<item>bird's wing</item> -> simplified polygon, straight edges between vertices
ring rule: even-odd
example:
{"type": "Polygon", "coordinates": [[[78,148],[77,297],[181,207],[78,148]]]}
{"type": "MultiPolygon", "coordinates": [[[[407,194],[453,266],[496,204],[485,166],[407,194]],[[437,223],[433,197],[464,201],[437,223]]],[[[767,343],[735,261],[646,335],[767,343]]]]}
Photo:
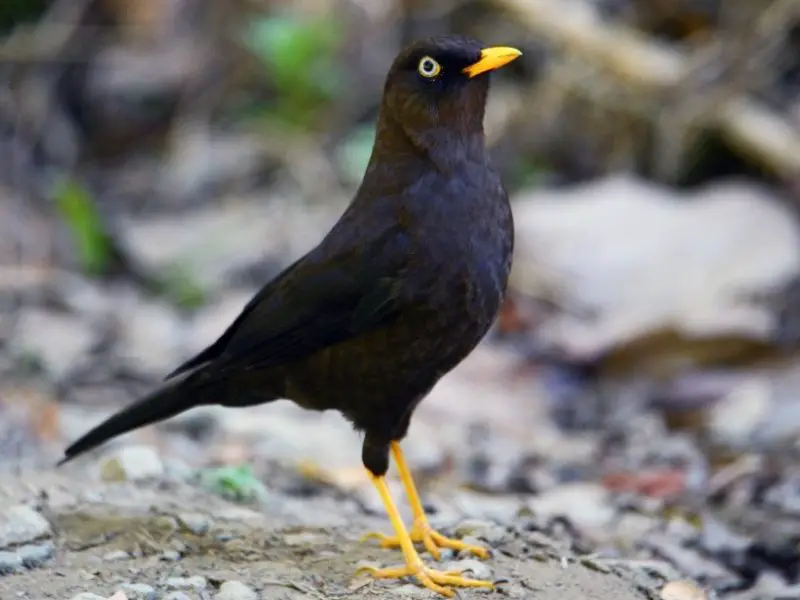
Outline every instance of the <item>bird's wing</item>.
{"type": "Polygon", "coordinates": [[[402,305],[403,273],[407,264],[407,239],[400,229],[391,229],[366,247],[355,245],[330,255],[318,248],[289,267],[254,296],[233,323],[215,343],[168,375],[167,379],[212,361],[219,368],[232,367],[261,369],[304,358],[326,347],[356,336],[388,322],[397,314],[402,305]]]}

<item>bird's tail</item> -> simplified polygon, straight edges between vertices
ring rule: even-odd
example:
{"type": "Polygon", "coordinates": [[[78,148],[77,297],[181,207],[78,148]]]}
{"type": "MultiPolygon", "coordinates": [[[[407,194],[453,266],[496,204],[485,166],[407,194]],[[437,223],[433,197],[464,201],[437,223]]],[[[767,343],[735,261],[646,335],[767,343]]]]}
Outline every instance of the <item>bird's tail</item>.
{"type": "Polygon", "coordinates": [[[188,381],[192,376],[187,374],[164,385],[147,396],[135,402],[107,419],[66,448],[64,456],[57,464],[57,467],[117,436],[145,425],[159,422],[202,404],[201,397],[208,395],[201,390],[192,393],[193,385],[188,381]]]}

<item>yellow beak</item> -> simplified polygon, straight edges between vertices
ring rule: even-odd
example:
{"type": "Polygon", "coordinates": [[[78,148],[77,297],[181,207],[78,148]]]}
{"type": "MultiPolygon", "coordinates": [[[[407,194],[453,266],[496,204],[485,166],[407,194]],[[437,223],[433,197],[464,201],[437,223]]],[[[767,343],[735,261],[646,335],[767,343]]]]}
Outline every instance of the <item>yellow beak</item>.
{"type": "Polygon", "coordinates": [[[520,50],[510,47],[490,47],[482,50],[480,59],[475,63],[462,70],[471,78],[482,73],[500,68],[517,58],[522,54],[520,50]]]}

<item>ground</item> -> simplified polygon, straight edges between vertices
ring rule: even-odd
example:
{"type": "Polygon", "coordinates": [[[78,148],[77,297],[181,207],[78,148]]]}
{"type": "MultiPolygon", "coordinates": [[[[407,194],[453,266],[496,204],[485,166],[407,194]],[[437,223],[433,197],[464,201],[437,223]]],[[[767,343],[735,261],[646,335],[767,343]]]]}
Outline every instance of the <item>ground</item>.
{"type": "MultiPolygon", "coordinates": [[[[268,507],[245,508],[186,484],[173,482],[99,484],[55,472],[5,479],[3,486],[3,507],[24,503],[35,506],[53,527],[41,537],[52,537],[56,550],[54,558],[36,568],[0,577],[0,598],[69,599],[84,591],[106,597],[123,588],[129,597],[160,598],[181,587],[186,596],[176,595],[170,598],[212,598],[225,581],[237,580],[256,590],[262,599],[406,597],[432,599],[435,595],[408,582],[375,582],[363,576],[353,576],[356,565],[365,562],[387,565],[400,561],[400,551],[380,549],[358,538],[370,529],[387,530],[388,523],[379,516],[355,515],[348,502],[329,498],[300,499],[295,510],[320,523],[347,523],[329,527],[297,524],[299,520],[286,514],[270,514],[268,507]],[[189,581],[177,578],[204,577],[189,581]]],[[[629,566],[566,558],[539,533],[529,532],[519,525],[497,528],[492,540],[493,556],[485,563],[476,563],[477,575],[501,581],[498,593],[511,599],[535,596],[538,600],[607,599],[623,600],[647,597],[652,582],[629,566]]],[[[484,598],[488,592],[459,591],[461,598],[484,598]]]]}

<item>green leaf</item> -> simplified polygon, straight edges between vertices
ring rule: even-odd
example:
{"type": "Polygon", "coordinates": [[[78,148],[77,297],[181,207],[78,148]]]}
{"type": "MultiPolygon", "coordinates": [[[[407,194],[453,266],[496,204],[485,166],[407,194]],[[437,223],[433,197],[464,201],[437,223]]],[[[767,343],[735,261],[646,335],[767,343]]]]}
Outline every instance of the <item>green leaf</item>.
{"type": "Polygon", "coordinates": [[[344,72],[335,60],[335,51],[342,38],[341,27],[335,19],[310,19],[287,13],[260,18],[249,25],[244,32],[243,41],[250,50],[263,61],[278,94],[276,105],[269,109],[279,119],[306,126],[312,123],[318,111],[341,91],[344,77],[344,72]]]}
{"type": "Polygon", "coordinates": [[[100,274],[107,269],[111,255],[110,240],[97,211],[93,198],[87,189],[74,179],[63,179],[56,186],[53,194],[56,207],[69,230],[82,267],[85,271],[94,274],[100,274]]]}
{"type": "Polygon", "coordinates": [[[267,491],[263,484],[257,479],[248,464],[235,467],[222,467],[205,470],[201,475],[201,484],[207,489],[224,497],[239,501],[251,501],[265,498],[267,491]]]}

